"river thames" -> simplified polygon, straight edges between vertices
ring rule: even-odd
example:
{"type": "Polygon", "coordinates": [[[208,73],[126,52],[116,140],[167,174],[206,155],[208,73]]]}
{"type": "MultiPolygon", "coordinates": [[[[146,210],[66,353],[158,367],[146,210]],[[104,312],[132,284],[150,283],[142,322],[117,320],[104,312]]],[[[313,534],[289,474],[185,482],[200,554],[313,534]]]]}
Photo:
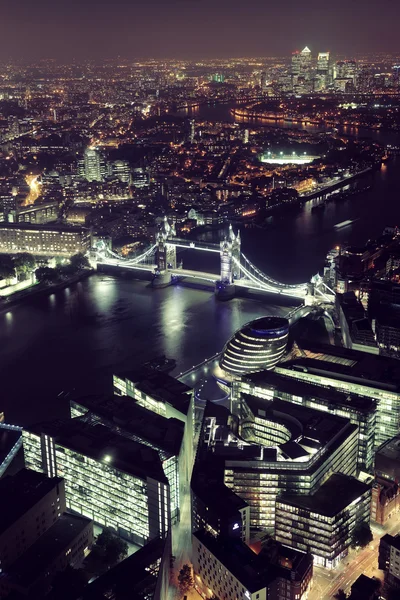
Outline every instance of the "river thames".
{"type": "MultiPolygon", "coordinates": [[[[180,287],[171,287],[159,290],[150,289],[146,283],[97,274],[84,281],[50,296],[27,300],[22,304],[0,314],[0,362],[1,394],[0,409],[4,410],[8,422],[22,425],[67,414],[66,406],[56,397],[61,391],[75,388],[84,393],[92,391],[110,391],[112,371],[131,368],[161,353],[178,361],[175,373],[183,371],[221,350],[234,331],[247,321],[266,314],[285,315],[289,309],[265,301],[237,298],[227,302],[218,302],[211,292],[180,287]]],[[[380,234],[385,226],[400,224],[400,157],[370,176],[372,189],[340,203],[329,203],[325,211],[311,211],[313,204],[309,202],[297,211],[275,216],[266,229],[242,229],[242,251],[254,264],[273,277],[289,283],[306,281],[323,266],[326,253],[337,244],[360,244],[380,234]],[[338,230],[333,225],[348,219],[354,220],[350,227],[338,230]]],[[[213,257],[185,252],[182,256],[186,269],[202,265],[204,270],[217,270],[218,264],[213,257]]],[[[214,232],[201,236],[215,240],[218,234],[214,232]]]]}

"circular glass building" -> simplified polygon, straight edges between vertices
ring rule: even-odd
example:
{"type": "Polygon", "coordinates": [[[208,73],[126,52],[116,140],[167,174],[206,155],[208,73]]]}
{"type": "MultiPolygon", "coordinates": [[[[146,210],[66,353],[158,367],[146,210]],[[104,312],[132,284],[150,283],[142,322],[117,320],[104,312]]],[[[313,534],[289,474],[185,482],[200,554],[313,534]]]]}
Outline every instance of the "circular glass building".
{"type": "Polygon", "coordinates": [[[227,342],[220,359],[220,366],[225,372],[239,376],[243,374],[274,368],[276,364],[280,361],[285,351],[288,339],[289,329],[289,323],[287,319],[278,317],[263,317],[248,323],[235,333],[231,339],[227,342]]]}

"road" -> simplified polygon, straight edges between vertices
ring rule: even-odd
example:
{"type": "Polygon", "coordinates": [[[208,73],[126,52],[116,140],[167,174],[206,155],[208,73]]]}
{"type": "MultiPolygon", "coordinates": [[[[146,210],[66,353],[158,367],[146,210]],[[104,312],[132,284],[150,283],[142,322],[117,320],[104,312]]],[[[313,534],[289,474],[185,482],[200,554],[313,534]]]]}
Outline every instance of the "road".
{"type": "Polygon", "coordinates": [[[368,547],[361,550],[350,550],[348,557],[342,561],[341,565],[338,569],[330,571],[319,567],[314,567],[313,587],[309,595],[309,600],[331,600],[340,588],[349,594],[351,586],[358,577],[362,574],[372,577],[376,577],[383,580],[384,572],[378,569],[378,559],[379,541],[382,536],[388,533],[394,535],[400,532],[400,513],[390,519],[389,523],[384,528],[379,526],[372,526],[374,538],[372,542],[368,547]]]}
{"type": "MultiPolygon", "coordinates": [[[[182,596],[178,587],[177,575],[184,564],[191,564],[191,551],[192,547],[191,530],[191,503],[190,482],[180,481],[180,498],[181,502],[180,511],[180,521],[172,526],[172,555],[175,556],[174,567],[168,591],[168,600],[179,600],[182,596]]],[[[199,431],[203,416],[204,407],[200,406],[196,406],[195,410],[194,427],[195,430],[193,443],[194,447],[194,457],[196,453],[199,436],[199,431]]],[[[189,600],[202,600],[195,590],[191,590],[187,595],[189,600]]]]}

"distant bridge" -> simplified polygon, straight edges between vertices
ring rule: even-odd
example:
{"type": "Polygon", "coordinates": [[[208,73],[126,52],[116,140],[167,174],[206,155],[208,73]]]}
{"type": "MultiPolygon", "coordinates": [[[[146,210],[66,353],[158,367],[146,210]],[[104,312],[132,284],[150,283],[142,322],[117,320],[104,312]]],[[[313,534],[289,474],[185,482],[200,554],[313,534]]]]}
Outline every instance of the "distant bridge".
{"type": "Polygon", "coordinates": [[[235,235],[230,225],[228,237],[219,244],[214,244],[178,238],[165,218],[162,230],[158,233],[156,242],[140,255],[133,258],[124,258],[111,250],[104,241],[97,244],[94,249],[96,257],[98,263],[124,269],[152,272],[155,285],[168,285],[171,281],[188,277],[214,283],[218,296],[224,297],[233,296],[236,286],[303,300],[305,304],[309,305],[317,303],[333,303],[335,296],[334,292],[323,282],[322,278],[317,275],[312,278],[310,282],[298,284],[287,284],[279,282],[264,273],[254,265],[250,261],[241,251],[241,244],[240,233],[235,235]],[[218,253],[220,257],[220,276],[212,273],[184,269],[177,265],[176,248],[185,248],[208,252],[218,253]]]}

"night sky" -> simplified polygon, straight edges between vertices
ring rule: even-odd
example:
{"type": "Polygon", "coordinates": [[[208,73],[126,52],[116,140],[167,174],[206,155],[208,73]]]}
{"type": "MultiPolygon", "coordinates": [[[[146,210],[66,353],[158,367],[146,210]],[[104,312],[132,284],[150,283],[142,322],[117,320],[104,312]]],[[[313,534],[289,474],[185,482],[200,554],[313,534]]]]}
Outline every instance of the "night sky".
{"type": "Polygon", "coordinates": [[[0,0],[0,60],[10,57],[61,57],[65,58],[108,57],[119,55],[129,58],[163,57],[184,59],[241,56],[288,56],[292,50],[308,45],[315,52],[327,50],[349,56],[371,51],[398,52],[400,48],[398,29],[400,18],[400,2],[396,0],[240,0],[10,0],[0,0]]]}

